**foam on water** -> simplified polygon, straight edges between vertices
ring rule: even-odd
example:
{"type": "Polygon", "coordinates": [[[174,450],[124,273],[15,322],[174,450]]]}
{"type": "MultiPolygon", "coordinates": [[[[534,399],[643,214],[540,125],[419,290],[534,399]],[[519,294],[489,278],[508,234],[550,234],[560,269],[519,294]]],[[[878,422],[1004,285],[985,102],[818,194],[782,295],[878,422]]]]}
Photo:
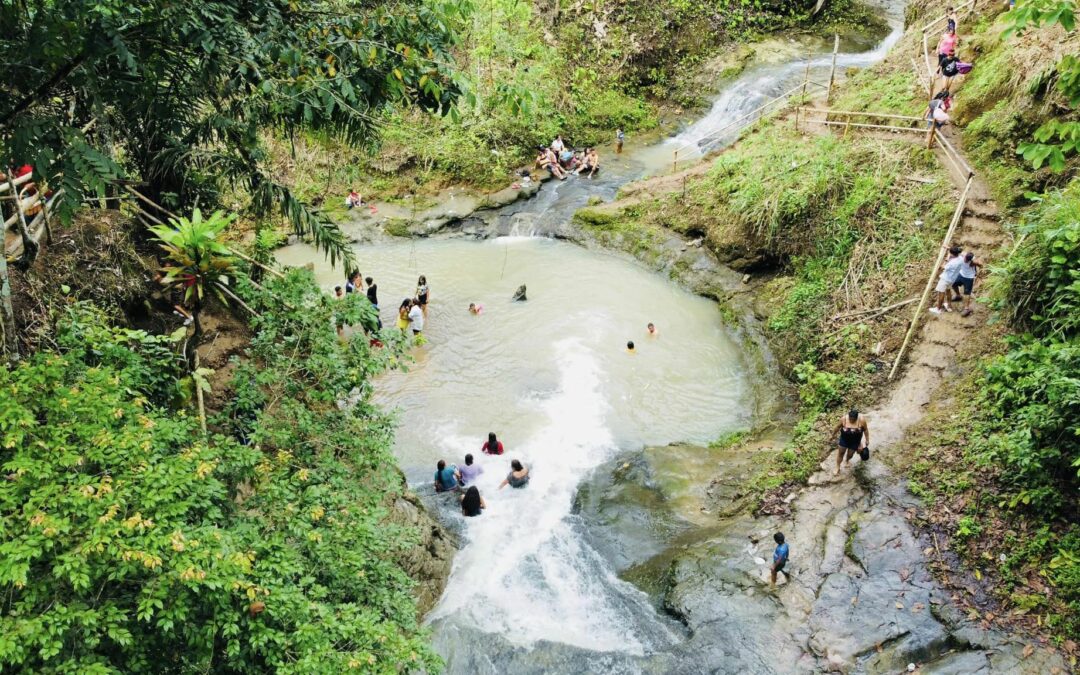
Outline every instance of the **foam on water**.
{"type": "MultiPolygon", "coordinates": [[[[599,361],[583,341],[570,337],[555,344],[560,370],[558,391],[540,401],[537,412],[543,419],[543,428],[513,452],[530,468],[531,481],[525,489],[504,488],[498,505],[479,518],[467,519],[467,543],[457,556],[447,591],[431,616],[433,620],[452,615],[466,618],[486,631],[498,633],[515,644],[530,645],[542,639],[604,651],[617,650],[643,654],[649,639],[636,633],[624,610],[626,602],[648,603],[636,589],[616,578],[596,553],[581,540],[569,521],[579,479],[616,452],[613,436],[603,424],[607,405],[599,386],[603,376],[599,361]]],[[[504,476],[502,472],[489,471],[477,482],[482,493],[491,496],[504,476]]]]}

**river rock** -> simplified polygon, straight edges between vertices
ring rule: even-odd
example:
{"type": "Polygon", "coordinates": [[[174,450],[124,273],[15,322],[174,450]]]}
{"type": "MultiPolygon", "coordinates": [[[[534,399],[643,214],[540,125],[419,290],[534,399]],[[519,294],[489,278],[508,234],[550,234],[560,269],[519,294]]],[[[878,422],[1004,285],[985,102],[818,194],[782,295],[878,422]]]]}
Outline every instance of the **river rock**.
{"type": "Polygon", "coordinates": [[[414,493],[405,492],[390,503],[389,520],[396,524],[414,527],[419,531],[420,539],[416,545],[397,554],[398,561],[406,572],[416,583],[414,590],[419,614],[422,616],[432,609],[444,590],[449,576],[456,544],[451,535],[430,514],[414,493]]]}

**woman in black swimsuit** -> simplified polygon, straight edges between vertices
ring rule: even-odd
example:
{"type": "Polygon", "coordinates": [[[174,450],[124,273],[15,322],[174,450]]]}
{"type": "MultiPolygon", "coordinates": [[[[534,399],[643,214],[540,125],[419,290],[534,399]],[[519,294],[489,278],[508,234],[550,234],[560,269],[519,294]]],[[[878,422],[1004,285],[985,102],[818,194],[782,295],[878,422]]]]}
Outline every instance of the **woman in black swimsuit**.
{"type": "Polygon", "coordinates": [[[838,434],[838,447],[836,459],[836,468],[834,475],[839,474],[842,460],[845,466],[850,466],[850,460],[854,454],[863,448],[869,448],[869,430],[865,419],[860,416],[858,410],[852,409],[841,420],[834,432],[838,434]]]}

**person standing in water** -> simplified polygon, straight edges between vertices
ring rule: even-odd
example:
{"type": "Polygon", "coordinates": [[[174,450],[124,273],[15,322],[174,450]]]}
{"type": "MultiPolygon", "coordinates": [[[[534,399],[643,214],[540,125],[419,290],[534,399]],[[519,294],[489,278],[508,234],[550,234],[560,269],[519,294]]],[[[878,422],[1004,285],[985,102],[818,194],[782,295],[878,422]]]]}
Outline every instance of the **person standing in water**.
{"type": "Polygon", "coordinates": [[[845,467],[850,467],[850,460],[856,452],[869,447],[869,432],[867,422],[856,409],[852,409],[844,416],[834,430],[834,434],[838,434],[838,446],[836,460],[836,467],[834,475],[839,475],[842,460],[845,467]]]}
{"type": "Polygon", "coordinates": [[[785,578],[790,579],[790,575],[784,569],[788,561],[789,553],[789,548],[782,533],[777,532],[774,536],[774,540],[777,545],[774,551],[773,558],[773,562],[770,574],[770,586],[775,586],[778,572],[783,572],[785,578]]]}
{"type": "Polygon", "coordinates": [[[367,286],[366,296],[376,311],[377,327],[380,331],[383,326],[379,312],[379,304],[377,294],[377,286],[374,282],[373,277],[368,276],[364,279],[367,286]]]}
{"type": "Polygon", "coordinates": [[[626,345],[627,352],[632,354],[635,353],[635,345],[633,341],[628,341],[626,345]]]}
{"type": "Polygon", "coordinates": [[[473,315],[480,315],[483,311],[483,305],[475,303],[470,303],[468,309],[469,313],[473,315]]]}
{"type": "Polygon", "coordinates": [[[465,492],[461,500],[461,507],[463,516],[468,517],[473,517],[481,515],[482,510],[486,508],[486,504],[479,492],[477,486],[471,486],[465,492]]]}
{"type": "Polygon", "coordinates": [[[430,295],[429,287],[425,275],[420,275],[419,277],[415,296],[426,319],[427,307],[430,295]]]}
{"type": "Polygon", "coordinates": [[[502,442],[498,440],[494,432],[490,432],[488,435],[488,439],[482,446],[482,453],[494,455],[503,455],[504,449],[502,442]]]}
{"type": "Polygon", "coordinates": [[[420,301],[415,299],[411,301],[411,307],[408,312],[408,319],[410,327],[414,336],[419,336],[422,332],[424,328],[425,315],[421,307],[420,301]]]}
{"type": "Polygon", "coordinates": [[[349,274],[345,286],[345,290],[346,294],[363,291],[363,282],[359,270],[355,270],[349,274]]]}
{"type": "Polygon", "coordinates": [[[483,473],[483,467],[474,463],[474,458],[472,454],[465,454],[465,465],[458,468],[461,478],[462,485],[472,485],[478,477],[483,473]]]}
{"type": "Polygon", "coordinates": [[[649,337],[653,338],[658,337],[659,333],[654,323],[651,322],[647,324],[647,333],[649,337]]]}
{"type": "Polygon", "coordinates": [[[615,148],[616,154],[622,154],[625,137],[625,135],[621,128],[617,128],[616,131],[615,148]]]}
{"type": "Polygon", "coordinates": [[[409,317],[409,313],[412,303],[412,299],[407,298],[402,301],[398,311],[397,328],[404,333],[408,330],[410,322],[409,317]]]}
{"type": "Polygon", "coordinates": [[[525,487],[528,483],[530,478],[528,470],[519,460],[515,459],[511,461],[511,470],[499,487],[500,490],[508,484],[513,488],[520,488],[525,487]]]}

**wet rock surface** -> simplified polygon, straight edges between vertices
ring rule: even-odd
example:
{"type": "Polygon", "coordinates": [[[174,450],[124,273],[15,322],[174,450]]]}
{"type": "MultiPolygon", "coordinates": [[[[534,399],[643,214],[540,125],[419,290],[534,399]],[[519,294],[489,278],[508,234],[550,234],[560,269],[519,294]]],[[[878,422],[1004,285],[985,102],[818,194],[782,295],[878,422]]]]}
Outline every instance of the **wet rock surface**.
{"type": "Polygon", "coordinates": [[[389,520],[394,523],[417,528],[421,539],[415,547],[398,554],[398,559],[404,569],[416,583],[414,594],[417,599],[418,612],[422,616],[432,609],[444,590],[451,570],[453,556],[456,550],[456,537],[439,523],[415,494],[408,492],[391,502],[389,520]]]}

